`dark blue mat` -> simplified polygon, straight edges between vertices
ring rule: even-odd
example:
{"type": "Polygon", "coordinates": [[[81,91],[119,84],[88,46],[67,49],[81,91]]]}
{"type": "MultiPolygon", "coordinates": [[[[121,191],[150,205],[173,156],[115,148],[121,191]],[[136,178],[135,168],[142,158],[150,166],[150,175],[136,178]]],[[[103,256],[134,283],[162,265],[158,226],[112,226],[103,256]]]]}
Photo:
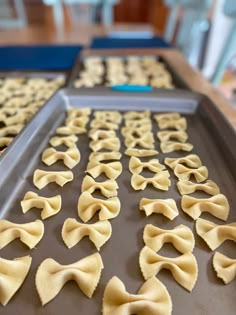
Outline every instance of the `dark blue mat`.
{"type": "Polygon", "coordinates": [[[13,70],[69,70],[73,65],[77,56],[81,50],[83,46],[75,45],[41,45],[39,46],[0,46],[0,70],[4,71],[13,70]]]}
{"type": "Polygon", "coordinates": [[[171,48],[171,45],[166,42],[162,37],[154,37],[146,39],[137,39],[131,38],[133,39],[125,38],[123,39],[117,38],[97,37],[92,40],[92,42],[90,48],[97,49],[110,49],[115,48],[113,49],[126,48],[171,48]]]}

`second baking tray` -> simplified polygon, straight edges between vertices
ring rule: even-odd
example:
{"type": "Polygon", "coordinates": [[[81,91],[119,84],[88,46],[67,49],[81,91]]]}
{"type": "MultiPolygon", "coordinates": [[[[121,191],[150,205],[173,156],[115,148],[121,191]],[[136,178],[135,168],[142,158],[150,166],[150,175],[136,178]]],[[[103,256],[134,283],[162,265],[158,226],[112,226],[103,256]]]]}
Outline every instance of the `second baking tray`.
{"type": "MultiPolygon", "coordinates": [[[[107,58],[112,57],[116,57],[120,58],[125,61],[129,57],[137,57],[141,58],[145,56],[150,57],[154,57],[159,61],[163,63],[170,74],[172,78],[174,89],[180,89],[189,90],[188,86],[180,76],[171,66],[163,56],[161,56],[150,54],[142,54],[144,55],[138,54],[133,54],[121,55],[117,54],[112,55],[106,54],[108,55],[97,55],[99,54],[94,55],[92,54],[88,56],[79,55],[76,60],[67,81],[68,82],[67,86],[70,87],[74,87],[74,83],[77,78],[78,78],[81,71],[84,70],[84,65],[83,60],[87,58],[94,57],[100,57],[104,62],[107,58]]],[[[105,77],[104,80],[103,84],[95,85],[98,86],[105,86],[105,77]]]]}
{"type": "MultiPolygon", "coordinates": [[[[2,158],[0,165],[0,216],[19,223],[32,221],[41,217],[36,209],[23,215],[20,206],[20,202],[27,191],[31,190],[46,196],[62,195],[62,209],[58,214],[44,221],[46,234],[34,250],[28,250],[18,239],[0,251],[1,257],[9,259],[26,255],[31,255],[33,259],[29,274],[20,289],[5,308],[0,306],[0,314],[9,315],[18,313],[43,315],[56,314],[89,314],[96,315],[101,314],[103,292],[106,284],[112,276],[116,275],[121,279],[130,293],[136,293],[144,281],[138,263],[139,253],[144,245],[142,238],[143,229],[148,222],[165,229],[171,229],[180,224],[185,224],[194,231],[196,246],[193,252],[197,259],[199,272],[198,280],[191,294],[177,284],[169,272],[163,271],[157,276],[166,286],[172,298],[174,315],[191,314],[196,315],[203,314],[212,315],[235,315],[235,280],[226,286],[217,278],[212,266],[212,258],[213,254],[202,240],[196,235],[193,221],[183,213],[180,207],[180,196],[176,188],[176,179],[171,171],[171,189],[167,192],[162,192],[149,187],[142,192],[134,191],[130,185],[131,175],[128,170],[129,157],[122,155],[123,172],[118,179],[119,188],[118,195],[121,201],[121,213],[111,221],[113,233],[110,240],[100,250],[104,266],[99,284],[91,300],[85,297],[74,282],[67,283],[54,300],[42,307],[35,287],[35,274],[38,267],[45,258],[51,257],[63,264],[69,264],[95,252],[95,246],[86,238],[71,249],[67,249],[61,238],[61,230],[64,220],[69,217],[78,219],[77,210],[77,202],[81,192],[81,184],[84,177],[89,154],[89,140],[87,135],[80,135],[78,145],[82,156],[81,161],[73,170],[75,180],[61,188],[54,184],[49,185],[39,192],[32,184],[32,175],[36,168],[52,170],[66,170],[61,162],[49,168],[41,162],[41,154],[58,126],[62,124],[69,106],[80,107],[90,107],[94,109],[115,109],[120,111],[149,109],[153,112],[177,111],[187,118],[189,139],[194,146],[193,152],[199,155],[203,163],[209,170],[209,178],[216,182],[227,197],[231,208],[228,222],[236,221],[236,212],[234,207],[236,203],[236,176],[235,169],[236,161],[235,132],[215,106],[206,97],[196,94],[173,91],[166,93],[162,91],[140,96],[136,94],[110,93],[109,89],[95,91],[89,94],[86,90],[81,90],[79,94],[74,90],[66,90],[58,92],[41,111],[37,114],[2,158]],[[180,214],[175,220],[169,221],[160,215],[145,216],[139,209],[139,202],[142,197],[151,198],[174,198],[177,202],[180,214]]],[[[235,243],[227,241],[218,250],[235,259],[235,243]]],[[[166,256],[178,256],[171,246],[166,245],[160,254],[166,256]]],[[[178,153],[164,154],[160,153],[158,157],[161,163],[166,156],[175,157],[186,155],[178,153]]],[[[224,223],[204,213],[202,217],[220,224],[224,223]]],[[[153,132],[157,132],[154,121],[153,132]]],[[[156,140],[156,147],[159,151],[159,145],[156,140]]],[[[122,146],[121,153],[126,149],[122,146]]],[[[198,193],[197,197],[205,195],[198,193]]]]}

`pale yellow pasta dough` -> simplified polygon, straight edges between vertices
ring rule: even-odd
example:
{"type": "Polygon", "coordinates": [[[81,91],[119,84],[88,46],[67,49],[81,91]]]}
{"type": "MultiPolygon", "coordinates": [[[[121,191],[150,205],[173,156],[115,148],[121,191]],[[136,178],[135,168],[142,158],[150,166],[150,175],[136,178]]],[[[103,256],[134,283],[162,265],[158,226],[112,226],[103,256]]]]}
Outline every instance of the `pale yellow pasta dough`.
{"type": "Polygon", "coordinates": [[[232,259],[218,252],[216,252],[213,257],[213,267],[217,274],[217,277],[222,279],[225,284],[227,284],[234,280],[234,279],[236,276],[236,259],[232,259]]]}
{"type": "Polygon", "coordinates": [[[49,198],[40,196],[38,194],[31,191],[28,191],[25,195],[23,200],[21,201],[21,205],[23,213],[27,212],[31,209],[35,207],[36,208],[42,209],[41,216],[43,220],[56,214],[61,210],[61,196],[59,195],[52,197],[49,198]]]}
{"type": "Polygon", "coordinates": [[[32,258],[29,256],[26,256],[22,257],[16,258],[12,260],[5,259],[0,257],[0,277],[1,281],[0,290],[0,303],[4,306],[6,306],[11,299],[20,288],[22,285],[29,271],[31,264],[32,258]]]}
{"type": "Polygon", "coordinates": [[[164,163],[172,169],[174,170],[177,165],[179,164],[183,164],[189,167],[194,168],[198,168],[202,166],[202,163],[198,155],[192,154],[190,154],[184,157],[176,158],[165,158],[165,159],[164,163]]]}
{"type": "Polygon", "coordinates": [[[154,150],[141,149],[131,148],[127,148],[125,152],[126,155],[129,156],[143,157],[154,156],[158,154],[158,151],[154,150]]]}
{"type": "Polygon", "coordinates": [[[87,192],[83,192],[80,196],[78,202],[78,214],[80,218],[83,222],[88,222],[98,211],[99,220],[106,220],[114,218],[119,214],[121,206],[120,201],[118,197],[113,197],[105,200],[97,198],[94,198],[91,194],[87,192]]]}
{"type": "Polygon", "coordinates": [[[181,130],[179,131],[161,131],[157,133],[157,136],[160,141],[163,142],[171,140],[176,140],[182,143],[185,143],[187,141],[188,137],[187,133],[185,131],[181,130]]]}
{"type": "Polygon", "coordinates": [[[199,199],[185,195],[182,197],[181,204],[182,210],[191,217],[195,220],[204,212],[207,212],[216,217],[222,220],[226,221],[228,217],[229,213],[229,204],[227,199],[223,194],[219,194],[209,198],[199,199]]]}
{"type": "Polygon", "coordinates": [[[162,214],[169,219],[172,220],[177,216],[179,215],[179,212],[176,203],[174,199],[154,199],[142,198],[140,201],[139,208],[140,210],[144,210],[146,215],[146,216],[150,216],[153,213],[157,213],[162,214]]]}
{"type": "Polygon", "coordinates": [[[87,117],[88,116],[91,114],[91,109],[89,108],[70,108],[67,113],[67,117],[74,118],[80,117],[83,116],[87,117]]]}
{"type": "Polygon", "coordinates": [[[104,221],[99,221],[95,223],[91,224],[84,224],[79,222],[74,219],[70,218],[69,218],[67,219],[66,219],[63,225],[62,232],[62,238],[64,242],[67,246],[69,248],[71,248],[81,241],[84,237],[88,236],[91,242],[96,246],[97,250],[101,250],[99,249],[108,241],[111,236],[112,232],[112,228],[110,222],[106,220],[104,221]]]}
{"type": "Polygon", "coordinates": [[[129,165],[129,169],[132,174],[138,174],[142,172],[144,168],[145,169],[148,169],[153,172],[156,173],[160,172],[161,170],[165,169],[165,166],[161,164],[160,163],[158,159],[152,159],[147,162],[143,162],[138,158],[133,156],[130,158],[129,165]]]}
{"type": "Polygon", "coordinates": [[[183,287],[187,290],[191,292],[197,280],[198,274],[198,267],[196,259],[194,255],[189,252],[175,258],[171,258],[162,256],[158,254],[147,246],[146,246],[140,251],[139,261],[140,267],[145,280],[157,275],[162,269],[170,270],[175,280],[183,287]]]}
{"type": "Polygon", "coordinates": [[[50,183],[54,182],[60,186],[62,187],[63,186],[67,183],[73,180],[73,173],[70,171],[46,171],[38,169],[36,170],[35,171],[33,177],[33,182],[35,186],[39,189],[41,189],[48,185],[50,183]]]}
{"type": "Polygon", "coordinates": [[[65,165],[66,166],[70,169],[74,168],[80,161],[81,155],[80,157],[80,152],[76,146],[68,148],[66,151],[58,151],[53,148],[47,148],[47,149],[43,151],[42,157],[42,161],[47,165],[49,166],[55,163],[60,160],[62,160],[65,165]]]}
{"type": "Polygon", "coordinates": [[[89,146],[93,152],[96,152],[102,150],[102,149],[114,151],[119,151],[121,146],[119,138],[115,137],[110,138],[95,140],[91,141],[89,145],[89,146]]]}
{"type": "Polygon", "coordinates": [[[129,148],[133,148],[137,146],[139,146],[145,149],[154,149],[154,138],[152,133],[150,132],[147,133],[143,134],[144,135],[138,138],[137,138],[131,135],[126,135],[125,138],[125,146],[129,148]]]}
{"type": "Polygon", "coordinates": [[[35,247],[39,242],[42,238],[44,234],[44,225],[42,221],[41,220],[37,220],[32,222],[21,224],[14,223],[10,221],[6,220],[0,220],[0,249],[4,248],[7,245],[16,239],[19,238],[21,242],[28,246],[31,249],[35,247]]]}
{"type": "Polygon", "coordinates": [[[65,120],[65,124],[66,126],[74,128],[74,127],[85,128],[87,123],[88,123],[89,119],[90,118],[86,116],[82,116],[82,117],[73,118],[71,117],[67,117],[66,122],[65,120]]]}
{"type": "Polygon", "coordinates": [[[176,151],[191,151],[193,149],[193,145],[189,143],[184,143],[173,141],[162,141],[160,145],[161,151],[164,153],[168,153],[176,151]]]}
{"type": "Polygon", "coordinates": [[[95,111],[94,113],[94,117],[97,119],[105,120],[108,121],[113,122],[117,124],[120,124],[122,120],[122,115],[117,111],[95,111]]]}
{"type": "Polygon", "coordinates": [[[0,148],[3,147],[8,146],[13,140],[13,138],[11,137],[4,137],[0,138],[0,148]]]}
{"type": "Polygon", "coordinates": [[[158,125],[159,128],[162,129],[166,129],[170,128],[178,130],[186,130],[187,128],[187,123],[186,118],[182,117],[183,118],[176,119],[170,120],[172,119],[164,120],[159,120],[158,125]]]}
{"type": "Polygon", "coordinates": [[[100,139],[107,139],[115,137],[116,135],[115,131],[113,130],[91,129],[89,132],[89,138],[90,138],[95,141],[99,140],[100,139]]]}
{"type": "Polygon", "coordinates": [[[151,129],[152,124],[151,120],[148,118],[142,118],[144,119],[134,120],[126,120],[125,123],[125,127],[133,128],[137,128],[150,127],[151,129]]]}
{"type": "Polygon", "coordinates": [[[149,125],[145,125],[141,127],[125,127],[121,128],[121,134],[125,137],[130,135],[132,136],[137,135],[135,136],[141,137],[143,134],[151,132],[152,127],[151,124],[149,125]]]}
{"type": "Polygon", "coordinates": [[[103,264],[102,259],[99,253],[97,253],[86,257],[72,264],[66,265],[62,265],[53,259],[49,258],[45,259],[38,268],[36,275],[35,282],[37,291],[39,295],[42,305],[46,304],[55,298],[65,284],[66,283],[71,280],[74,280],[83,293],[88,297],[91,298],[98,284],[101,274],[103,268],[103,264]]]}
{"type": "Polygon", "coordinates": [[[175,168],[174,169],[174,173],[176,177],[180,180],[189,180],[193,175],[198,184],[204,181],[208,178],[208,170],[206,166],[200,166],[199,168],[193,169],[186,167],[185,166],[181,164],[177,164],[175,168]]]}
{"type": "Polygon", "coordinates": [[[83,134],[87,132],[85,131],[87,131],[85,127],[66,126],[63,126],[56,129],[56,134],[61,135],[66,135],[79,134],[83,134]]]}
{"type": "Polygon", "coordinates": [[[215,250],[217,248],[227,240],[230,240],[236,242],[236,222],[228,224],[222,225],[218,225],[210,221],[199,218],[196,222],[196,229],[197,233],[207,244],[211,250],[215,250]]]}
{"type": "Polygon", "coordinates": [[[102,163],[98,161],[94,160],[92,160],[88,163],[86,172],[90,174],[93,178],[96,178],[103,173],[110,179],[115,179],[120,176],[120,175],[122,171],[122,164],[119,162],[102,163]]]}
{"type": "Polygon", "coordinates": [[[154,120],[155,118],[156,122],[163,121],[167,121],[171,120],[169,121],[177,120],[182,117],[181,116],[180,113],[174,112],[169,112],[171,113],[166,113],[158,114],[154,115],[154,120]]]}
{"type": "Polygon", "coordinates": [[[165,191],[168,191],[169,187],[170,187],[171,183],[169,179],[170,175],[168,171],[164,170],[159,172],[152,177],[148,178],[143,177],[142,175],[134,174],[132,175],[131,180],[131,186],[132,186],[134,190],[143,190],[148,186],[146,185],[150,184],[157,189],[165,191]]]}
{"type": "Polygon", "coordinates": [[[111,179],[101,182],[97,182],[90,176],[86,175],[83,180],[82,184],[81,189],[82,192],[86,191],[92,194],[95,190],[100,190],[101,194],[105,197],[108,198],[112,197],[117,196],[117,189],[119,188],[117,183],[116,181],[111,179]]]}
{"type": "Polygon", "coordinates": [[[181,224],[170,230],[165,230],[155,226],[151,224],[147,224],[144,229],[143,235],[143,239],[146,246],[157,252],[162,248],[165,243],[171,243],[180,253],[184,254],[190,252],[192,252],[195,244],[195,240],[192,231],[186,226],[181,224]]]}
{"type": "Polygon", "coordinates": [[[10,135],[16,135],[23,129],[24,125],[22,124],[15,124],[15,125],[3,127],[4,128],[0,128],[0,137],[4,137],[10,135]]]}
{"type": "Polygon", "coordinates": [[[54,147],[61,146],[59,145],[64,145],[68,147],[69,148],[74,147],[76,142],[77,142],[79,138],[77,136],[73,135],[68,135],[70,136],[58,137],[54,137],[50,139],[49,143],[54,147]]]}
{"type": "Polygon", "coordinates": [[[179,191],[181,195],[190,194],[194,192],[199,190],[204,192],[210,195],[215,195],[220,194],[220,190],[217,184],[214,182],[210,180],[207,180],[206,183],[199,183],[201,184],[194,183],[190,181],[184,180],[180,180],[182,181],[178,181],[177,186],[179,191]]]}
{"type": "Polygon", "coordinates": [[[138,291],[137,295],[131,294],[127,292],[125,287],[121,280],[117,277],[112,277],[107,284],[104,292],[102,314],[105,315],[128,315],[132,314],[143,315],[170,315],[172,312],[172,302],[169,294],[165,286],[159,280],[154,277],[147,280],[138,291]]]}
{"type": "Polygon", "coordinates": [[[94,129],[98,129],[101,130],[99,129],[112,130],[117,130],[119,127],[119,125],[115,123],[111,122],[108,122],[103,120],[97,119],[95,119],[91,122],[90,127],[94,129]]]}
{"type": "Polygon", "coordinates": [[[124,114],[124,119],[127,120],[135,120],[146,118],[150,118],[151,113],[149,112],[151,111],[139,111],[141,112],[135,111],[130,111],[124,114]]]}
{"type": "Polygon", "coordinates": [[[115,151],[110,151],[112,152],[92,152],[89,156],[89,161],[94,160],[98,161],[115,160],[120,160],[122,156],[123,155],[119,152],[115,151]]]}

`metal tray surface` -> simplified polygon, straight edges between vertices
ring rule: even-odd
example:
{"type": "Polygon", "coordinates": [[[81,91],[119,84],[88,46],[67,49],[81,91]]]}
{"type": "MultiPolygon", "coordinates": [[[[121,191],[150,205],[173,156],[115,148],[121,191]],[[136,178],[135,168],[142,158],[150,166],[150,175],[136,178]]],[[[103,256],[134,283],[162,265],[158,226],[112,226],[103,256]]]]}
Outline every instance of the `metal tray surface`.
{"type": "MultiPolygon", "coordinates": [[[[62,209],[58,214],[44,221],[46,234],[34,250],[29,250],[17,239],[0,251],[1,257],[9,259],[26,255],[31,255],[33,259],[30,271],[23,285],[5,308],[0,306],[0,311],[2,315],[23,314],[36,315],[63,314],[101,314],[103,291],[111,276],[117,275],[124,283],[128,292],[135,294],[144,282],[138,263],[139,253],[144,245],[142,238],[143,229],[148,222],[165,229],[170,229],[180,224],[185,224],[194,231],[196,243],[194,254],[198,262],[199,276],[192,293],[188,292],[176,283],[169,271],[161,271],[158,277],[166,286],[171,296],[173,305],[173,315],[190,314],[194,315],[205,314],[210,315],[235,314],[236,301],[235,303],[236,282],[234,281],[227,285],[217,278],[212,266],[213,254],[195,232],[194,223],[180,208],[180,196],[176,188],[176,179],[170,169],[172,186],[168,192],[162,192],[149,187],[141,192],[133,190],[130,185],[131,175],[128,170],[129,157],[122,155],[123,173],[118,179],[119,188],[118,193],[122,205],[120,215],[111,221],[113,233],[110,240],[100,250],[104,265],[100,281],[92,299],[86,298],[74,282],[67,283],[54,300],[42,307],[35,287],[35,274],[38,267],[45,258],[51,257],[63,264],[69,264],[95,252],[95,246],[86,238],[71,249],[67,249],[61,238],[61,230],[64,220],[69,217],[77,218],[77,201],[81,191],[81,185],[88,160],[89,151],[89,141],[87,135],[80,135],[78,145],[83,158],[73,170],[75,180],[61,188],[54,184],[49,185],[40,191],[40,194],[47,196],[62,195],[62,209]],[[175,220],[171,221],[160,215],[145,216],[139,209],[139,200],[144,197],[151,198],[174,198],[177,202],[180,214],[175,220]]],[[[204,96],[187,92],[154,92],[146,95],[110,93],[108,89],[98,90],[88,95],[88,91],[64,90],[57,93],[45,107],[41,109],[2,158],[0,165],[0,217],[20,223],[32,221],[40,217],[39,210],[28,211],[24,216],[19,205],[28,189],[39,193],[32,183],[32,176],[35,169],[66,170],[63,164],[57,163],[49,168],[41,162],[41,154],[58,125],[63,123],[68,106],[82,107],[89,106],[94,109],[140,110],[149,109],[154,112],[179,111],[187,118],[189,141],[194,144],[193,153],[200,155],[202,162],[209,168],[209,179],[216,181],[228,199],[231,209],[228,222],[236,221],[236,212],[234,206],[236,202],[236,174],[234,168],[236,161],[235,132],[215,106],[204,96]]],[[[236,259],[235,243],[227,241],[217,250],[236,259]]],[[[174,257],[179,255],[172,246],[166,245],[159,253],[165,256],[174,257]]],[[[184,156],[184,153],[161,154],[157,155],[161,163],[166,156],[174,157],[184,156]]],[[[203,213],[202,217],[218,223],[223,222],[203,213]]],[[[194,197],[209,197],[202,193],[195,193],[194,197]]],[[[153,123],[153,133],[157,131],[155,123],[153,123]]],[[[158,140],[155,147],[159,149],[158,140]]],[[[124,152],[124,145],[120,152],[124,152]]]]}
{"type": "MultiPolygon", "coordinates": [[[[180,76],[171,66],[163,56],[151,55],[152,54],[142,55],[137,55],[133,54],[127,55],[122,55],[116,54],[118,55],[96,55],[84,56],[78,55],[75,62],[70,74],[68,78],[68,82],[67,86],[70,87],[74,87],[74,82],[78,76],[79,74],[84,68],[83,60],[92,57],[101,57],[104,61],[106,58],[113,57],[117,57],[121,58],[125,60],[129,57],[136,57],[136,56],[141,58],[144,56],[153,57],[153,56],[157,58],[157,60],[165,64],[166,68],[171,75],[175,89],[180,89],[189,90],[188,86],[180,76]]],[[[102,85],[96,85],[99,86],[104,86],[104,84],[102,85]]]]}

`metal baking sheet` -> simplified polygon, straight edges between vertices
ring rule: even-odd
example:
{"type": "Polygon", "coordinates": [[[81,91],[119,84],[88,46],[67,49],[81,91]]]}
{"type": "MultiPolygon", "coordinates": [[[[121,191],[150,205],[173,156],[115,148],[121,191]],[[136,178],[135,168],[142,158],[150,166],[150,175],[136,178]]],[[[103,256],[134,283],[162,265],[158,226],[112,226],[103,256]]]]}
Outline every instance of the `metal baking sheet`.
{"type": "MultiPolygon", "coordinates": [[[[88,239],[84,239],[72,249],[67,249],[61,238],[61,230],[64,220],[69,217],[77,218],[77,201],[81,191],[81,185],[90,153],[87,135],[80,135],[78,144],[82,157],[81,162],[73,170],[75,180],[61,188],[54,184],[49,185],[40,191],[32,185],[32,176],[35,169],[66,170],[62,163],[58,163],[49,168],[41,162],[41,154],[58,126],[62,125],[68,106],[83,107],[88,106],[94,109],[139,110],[149,109],[155,112],[179,111],[187,118],[189,141],[194,144],[193,153],[200,155],[202,162],[209,168],[209,178],[216,181],[228,199],[231,209],[228,222],[236,221],[236,173],[235,169],[236,161],[235,132],[215,106],[206,97],[188,92],[171,91],[167,93],[162,91],[142,95],[138,94],[110,93],[109,89],[97,90],[88,94],[87,89],[79,91],[73,90],[61,90],[49,102],[32,120],[1,160],[0,167],[0,216],[15,222],[22,223],[32,221],[40,217],[39,210],[33,210],[23,215],[20,206],[20,202],[27,191],[32,190],[46,196],[62,195],[62,209],[57,215],[45,220],[45,235],[35,249],[29,250],[17,239],[0,251],[1,257],[9,259],[26,255],[31,255],[33,259],[30,271],[23,285],[6,307],[0,307],[0,311],[2,315],[23,314],[37,315],[62,314],[101,314],[103,292],[108,280],[115,275],[122,279],[129,293],[136,293],[144,281],[138,263],[139,253],[144,245],[142,238],[143,229],[148,222],[165,229],[170,229],[180,224],[185,224],[194,231],[196,243],[194,254],[198,262],[199,273],[197,282],[191,294],[176,283],[169,271],[161,271],[158,277],[166,286],[171,296],[173,305],[173,315],[192,314],[223,315],[221,314],[234,315],[236,306],[235,297],[236,282],[234,281],[227,285],[217,278],[212,266],[213,254],[195,232],[194,223],[180,208],[180,196],[176,188],[176,179],[171,171],[171,189],[167,192],[162,192],[149,187],[142,192],[134,191],[130,185],[131,175],[128,170],[129,157],[122,156],[123,173],[118,179],[119,189],[118,194],[122,205],[120,215],[111,221],[113,231],[111,239],[102,247],[100,253],[103,259],[104,267],[100,281],[92,299],[86,298],[74,282],[67,283],[54,300],[42,307],[35,287],[35,276],[37,268],[45,258],[51,257],[63,264],[69,264],[95,252],[95,247],[88,239]],[[151,198],[174,198],[177,202],[180,214],[175,220],[169,221],[160,215],[145,216],[139,209],[139,200],[144,197],[151,198]]],[[[235,243],[228,241],[219,248],[220,252],[235,258],[235,243]]],[[[165,245],[159,254],[171,257],[180,255],[170,246],[165,245]]],[[[161,154],[157,155],[161,163],[166,156],[173,157],[184,156],[184,153],[161,154]]],[[[222,222],[207,214],[201,216],[218,223],[222,222]]],[[[197,193],[193,196],[209,197],[201,193],[197,193]]],[[[157,132],[154,122],[153,132],[157,132]]],[[[121,153],[125,150],[122,144],[121,153]]],[[[158,141],[155,148],[159,149],[158,141]]]]}
{"type": "MultiPolygon", "coordinates": [[[[75,62],[68,79],[68,83],[67,86],[70,87],[74,87],[74,81],[78,78],[79,74],[84,68],[83,60],[92,57],[101,57],[104,61],[106,58],[113,57],[117,57],[121,58],[125,60],[129,57],[137,57],[141,58],[145,56],[152,57],[156,57],[158,61],[163,62],[166,67],[166,68],[171,75],[173,81],[174,87],[174,89],[180,89],[189,90],[189,87],[179,75],[171,66],[163,56],[153,55],[152,54],[142,55],[138,54],[138,55],[133,54],[121,55],[117,54],[111,55],[97,55],[99,54],[94,55],[84,56],[78,55],[75,62]]],[[[95,85],[98,86],[104,86],[104,82],[102,85],[95,85]]],[[[105,83],[105,78],[104,76],[104,81],[105,83]]]]}

